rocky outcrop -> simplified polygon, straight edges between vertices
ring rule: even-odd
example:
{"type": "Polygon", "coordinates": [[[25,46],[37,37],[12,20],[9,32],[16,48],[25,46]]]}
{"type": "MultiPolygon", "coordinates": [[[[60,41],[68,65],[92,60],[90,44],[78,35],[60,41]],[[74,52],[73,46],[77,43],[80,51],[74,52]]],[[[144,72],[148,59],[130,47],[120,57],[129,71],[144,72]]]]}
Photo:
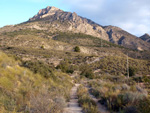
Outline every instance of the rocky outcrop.
{"type": "Polygon", "coordinates": [[[139,38],[141,38],[141,39],[147,42],[150,42],[150,35],[146,33],[147,34],[145,34],[139,38]]]}
{"type": "Polygon", "coordinates": [[[47,8],[43,9],[40,10],[37,15],[36,15],[32,18],[29,19],[29,21],[32,21],[38,19],[45,18],[45,17],[53,15],[57,12],[61,12],[61,10],[55,7],[52,7],[48,6],[47,8]]]}

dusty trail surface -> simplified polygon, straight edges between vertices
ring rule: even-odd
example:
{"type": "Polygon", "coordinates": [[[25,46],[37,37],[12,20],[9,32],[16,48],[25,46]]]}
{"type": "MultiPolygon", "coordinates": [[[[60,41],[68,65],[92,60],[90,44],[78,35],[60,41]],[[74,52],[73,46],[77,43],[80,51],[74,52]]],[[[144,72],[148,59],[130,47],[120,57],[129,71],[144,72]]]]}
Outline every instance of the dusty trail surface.
{"type": "Polygon", "coordinates": [[[105,106],[101,105],[98,101],[98,99],[96,99],[93,95],[89,93],[89,96],[96,102],[98,109],[100,113],[110,113],[105,106]]]}
{"type": "Polygon", "coordinates": [[[69,101],[68,106],[69,107],[65,108],[64,113],[83,113],[82,110],[83,109],[79,106],[77,94],[77,88],[81,85],[79,84],[75,84],[75,85],[71,90],[70,99],[70,103],[69,101]]]}

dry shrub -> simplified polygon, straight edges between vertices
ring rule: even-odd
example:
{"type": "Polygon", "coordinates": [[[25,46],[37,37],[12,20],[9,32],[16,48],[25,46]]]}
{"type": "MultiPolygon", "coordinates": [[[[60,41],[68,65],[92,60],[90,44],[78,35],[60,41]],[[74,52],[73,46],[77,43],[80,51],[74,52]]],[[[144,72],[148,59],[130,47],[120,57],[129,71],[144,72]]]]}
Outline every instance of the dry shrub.
{"type": "Polygon", "coordinates": [[[30,101],[30,105],[28,107],[28,111],[31,113],[62,113],[63,110],[66,105],[65,100],[64,98],[59,96],[60,97],[56,96],[58,94],[53,94],[46,89],[44,89],[44,90],[36,95],[37,94],[32,94],[30,101]]]}

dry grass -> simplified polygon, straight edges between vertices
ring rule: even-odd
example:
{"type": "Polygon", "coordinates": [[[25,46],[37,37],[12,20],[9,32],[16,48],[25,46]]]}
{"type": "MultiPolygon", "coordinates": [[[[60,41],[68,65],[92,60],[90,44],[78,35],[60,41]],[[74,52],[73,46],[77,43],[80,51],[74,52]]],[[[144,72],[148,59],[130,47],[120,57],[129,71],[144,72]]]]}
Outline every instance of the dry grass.
{"type": "Polygon", "coordinates": [[[82,107],[84,112],[87,113],[99,113],[98,110],[97,106],[95,102],[96,101],[93,101],[90,97],[88,93],[88,90],[82,86],[81,85],[78,89],[77,94],[79,98],[79,103],[82,107]]]}
{"type": "Polygon", "coordinates": [[[0,102],[0,106],[2,111],[11,112],[19,111],[20,112],[25,112],[29,111],[34,112],[38,112],[40,113],[41,111],[48,112],[52,111],[57,113],[61,113],[65,104],[69,97],[69,93],[72,86],[71,79],[68,75],[61,72],[53,71],[53,77],[48,78],[42,77],[42,73],[34,73],[29,70],[29,69],[22,67],[21,67],[17,64],[21,63],[16,61],[13,58],[9,57],[3,53],[1,51],[0,54],[0,102]]]}

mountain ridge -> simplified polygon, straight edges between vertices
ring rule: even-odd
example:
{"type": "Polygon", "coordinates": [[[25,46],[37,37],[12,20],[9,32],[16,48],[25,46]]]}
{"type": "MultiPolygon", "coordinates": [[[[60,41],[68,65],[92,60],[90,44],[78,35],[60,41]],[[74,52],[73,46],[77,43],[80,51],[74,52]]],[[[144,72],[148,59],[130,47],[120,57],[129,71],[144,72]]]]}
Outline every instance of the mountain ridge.
{"type": "Polygon", "coordinates": [[[150,44],[147,42],[137,37],[118,27],[114,26],[104,26],[100,25],[89,19],[79,16],[74,12],[73,13],[64,11],[58,8],[52,6],[52,7],[49,6],[45,8],[40,10],[39,11],[39,12],[27,21],[19,25],[14,26],[10,26],[4,27],[0,29],[0,32],[7,32],[14,31],[22,29],[28,29],[28,28],[32,29],[43,30],[47,32],[52,32],[54,33],[59,31],[60,32],[66,32],[81,33],[92,36],[97,37],[104,40],[109,41],[112,43],[132,49],[137,50],[149,50],[150,48],[150,44]],[[10,31],[9,29],[10,27],[10,31]]]}
{"type": "MultiPolygon", "coordinates": [[[[59,20],[65,22],[63,21],[70,20],[68,21],[74,24],[74,26],[69,26],[69,30],[72,30],[73,27],[77,28],[79,31],[80,32],[90,35],[99,37],[103,39],[111,42],[128,48],[140,50],[146,50],[150,49],[150,45],[144,42],[144,41],[137,37],[118,27],[114,26],[102,26],[90,20],[77,15],[74,11],[74,13],[69,12],[65,12],[57,8],[53,7],[47,7],[48,8],[40,10],[40,14],[43,14],[44,14],[43,16],[45,17],[45,20],[52,18],[53,18],[53,20],[59,20]],[[55,15],[53,11],[52,15],[48,13],[52,11],[50,10],[52,9],[50,8],[55,9],[55,15]],[[94,27],[89,30],[87,30],[88,28],[89,27],[93,26],[91,27],[94,27]],[[98,32],[98,34],[96,36],[94,31],[98,32]],[[46,10],[49,9],[49,11],[46,12],[46,14],[45,13],[45,9],[46,10]],[[49,17],[47,16],[47,18],[44,15],[46,15],[47,15],[49,14],[49,16],[49,17]],[[87,25],[91,25],[86,27],[84,30],[84,28],[87,25]],[[44,11],[44,12],[41,13],[41,11],[44,11]],[[50,16],[53,16],[53,17],[51,17],[50,16]],[[101,35],[98,35],[99,34],[101,35]]],[[[35,20],[36,18],[33,17],[31,20],[35,20]]],[[[39,15],[39,19],[41,16],[42,15],[39,15]]]]}

